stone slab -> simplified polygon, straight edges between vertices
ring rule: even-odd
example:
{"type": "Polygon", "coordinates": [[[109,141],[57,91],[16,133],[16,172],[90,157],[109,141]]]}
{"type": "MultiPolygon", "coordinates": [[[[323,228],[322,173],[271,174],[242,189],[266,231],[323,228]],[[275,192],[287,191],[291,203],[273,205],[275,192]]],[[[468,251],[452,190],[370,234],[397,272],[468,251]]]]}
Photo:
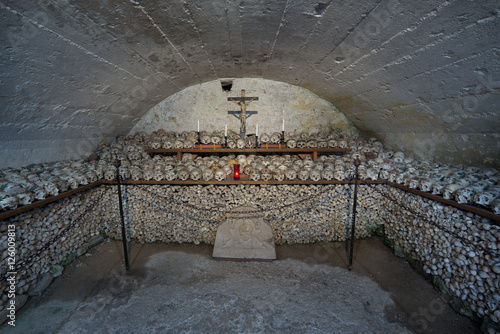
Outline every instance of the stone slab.
{"type": "Polygon", "coordinates": [[[233,260],[276,260],[276,254],[272,228],[264,221],[263,216],[256,208],[246,206],[237,208],[227,214],[227,220],[218,227],[214,246],[213,257],[218,259],[233,260]]]}

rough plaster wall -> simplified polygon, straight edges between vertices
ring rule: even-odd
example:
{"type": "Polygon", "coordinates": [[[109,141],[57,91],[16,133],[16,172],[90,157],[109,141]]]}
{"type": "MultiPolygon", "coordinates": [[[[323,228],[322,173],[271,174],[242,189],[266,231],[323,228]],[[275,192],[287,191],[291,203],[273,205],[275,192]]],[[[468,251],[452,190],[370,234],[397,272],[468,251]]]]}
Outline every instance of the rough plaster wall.
{"type": "Polygon", "coordinates": [[[169,97],[151,109],[137,124],[130,133],[144,131],[148,133],[160,129],[164,129],[168,131],[192,131],[197,129],[197,121],[200,120],[200,131],[222,131],[227,123],[229,129],[239,133],[240,122],[234,115],[228,115],[228,111],[239,111],[240,107],[233,102],[227,100],[227,98],[241,96],[241,90],[245,89],[246,96],[259,98],[248,105],[246,110],[259,112],[247,118],[247,134],[255,134],[256,124],[260,125],[258,134],[280,132],[282,128],[282,120],[285,119],[285,131],[329,132],[333,131],[345,134],[358,134],[357,130],[341,112],[330,103],[320,98],[306,89],[285,83],[262,79],[226,79],[212,81],[187,88],[169,97]],[[232,82],[232,87],[230,91],[223,91],[221,82],[232,82]]]}
{"type": "Polygon", "coordinates": [[[150,0],[67,1],[63,0],[29,1],[3,0],[0,4],[0,149],[2,155],[1,166],[74,158],[91,149],[99,142],[129,131],[157,103],[187,87],[222,78],[262,78],[284,82],[306,88],[338,107],[367,137],[375,135],[390,146],[436,160],[500,166],[500,109],[500,39],[498,17],[499,1],[438,0],[416,1],[380,0],[319,1],[315,0],[257,1],[198,0],[161,2],[150,0]]]}

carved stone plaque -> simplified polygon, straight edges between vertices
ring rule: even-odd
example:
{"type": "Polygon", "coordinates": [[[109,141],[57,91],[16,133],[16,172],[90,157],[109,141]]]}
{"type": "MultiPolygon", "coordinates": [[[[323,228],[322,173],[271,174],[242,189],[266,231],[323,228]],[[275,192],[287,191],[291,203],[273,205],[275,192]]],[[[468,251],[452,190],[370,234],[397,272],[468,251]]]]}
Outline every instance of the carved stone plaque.
{"type": "Polygon", "coordinates": [[[222,259],[249,260],[272,260],[276,259],[276,254],[272,229],[269,224],[265,223],[262,215],[256,208],[246,206],[236,208],[231,212],[227,214],[227,220],[219,226],[217,231],[213,254],[214,258],[222,259]]]}

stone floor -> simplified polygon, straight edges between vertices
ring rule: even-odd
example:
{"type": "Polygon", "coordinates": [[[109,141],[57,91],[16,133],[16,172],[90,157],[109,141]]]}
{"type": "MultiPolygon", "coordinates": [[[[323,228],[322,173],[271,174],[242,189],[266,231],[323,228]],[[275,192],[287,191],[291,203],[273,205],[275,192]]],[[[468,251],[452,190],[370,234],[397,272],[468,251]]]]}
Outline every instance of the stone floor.
{"type": "Polygon", "coordinates": [[[82,256],[69,265],[62,276],[58,277],[42,296],[32,298],[18,314],[15,327],[4,325],[0,327],[2,333],[168,333],[453,333],[480,333],[477,324],[453,311],[440,297],[431,284],[410,268],[406,261],[397,257],[377,237],[356,242],[353,271],[346,270],[345,248],[343,243],[330,243],[322,245],[277,246],[277,260],[272,262],[245,262],[217,261],[211,258],[212,246],[206,245],[162,244],[132,245],[131,269],[125,273],[120,242],[106,242],[91,250],[91,256],[82,256]]]}

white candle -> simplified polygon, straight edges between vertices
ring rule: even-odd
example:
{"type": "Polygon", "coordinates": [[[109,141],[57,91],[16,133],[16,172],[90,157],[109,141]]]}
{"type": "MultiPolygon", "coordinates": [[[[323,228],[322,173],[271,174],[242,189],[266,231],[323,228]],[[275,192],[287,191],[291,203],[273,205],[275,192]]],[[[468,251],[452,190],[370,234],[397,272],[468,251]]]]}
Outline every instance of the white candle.
{"type": "Polygon", "coordinates": [[[227,123],[225,126],[225,135],[227,138],[227,123]]]}
{"type": "Polygon", "coordinates": [[[256,126],[256,136],[258,136],[258,123],[256,126]]]}
{"type": "Polygon", "coordinates": [[[283,117],[282,131],[285,131],[285,121],[283,117]]]}
{"type": "Polygon", "coordinates": [[[197,126],[197,132],[200,132],[199,120],[198,119],[197,126]]]}

